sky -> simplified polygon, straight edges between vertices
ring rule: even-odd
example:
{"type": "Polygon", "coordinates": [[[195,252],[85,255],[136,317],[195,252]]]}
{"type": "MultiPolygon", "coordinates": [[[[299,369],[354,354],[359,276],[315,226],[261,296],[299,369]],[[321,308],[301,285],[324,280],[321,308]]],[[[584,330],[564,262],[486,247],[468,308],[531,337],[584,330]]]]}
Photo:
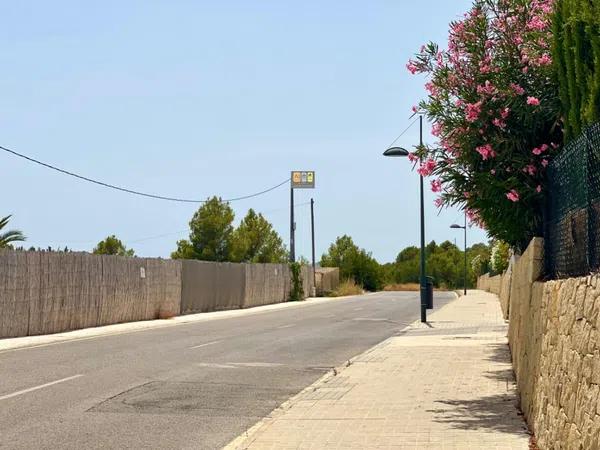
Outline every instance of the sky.
{"type": "MultiPolygon", "coordinates": [[[[419,243],[418,176],[406,159],[382,158],[382,152],[410,123],[411,107],[424,97],[423,78],[410,75],[405,68],[407,60],[428,40],[446,43],[448,24],[468,9],[471,0],[373,1],[169,1],[37,2],[25,1],[3,3],[3,25],[0,29],[0,129],[0,145],[85,176],[132,189],[167,196],[201,199],[214,195],[230,198],[261,191],[288,179],[291,170],[315,170],[317,189],[296,191],[297,254],[310,257],[310,197],[315,199],[317,256],[322,254],[336,237],[346,233],[381,262],[392,261],[403,247],[419,243]]],[[[198,205],[168,202],[134,196],[77,180],[0,152],[0,216],[12,214],[11,228],[21,229],[28,238],[27,246],[60,247],[89,251],[105,236],[115,234],[139,255],[168,257],[179,239],[187,237],[187,225],[198,205]]],[[[289,188],[282,187],[265,195],[232,204],[238,223],[250,207],[266,215],[287,244],[289,240],[289,188]]],[[[439,212],[433,204],[434,195],[426,188],[426,240],[463,242],[461,231],[448,229],[450,224],[463,221],[461,212],[453,208],[439,212]]],[[[396,143],[407,148],[419,143],[416,123],[396,143]]],[[[469,228],[469,244],[488,241],[484,230],[469,228]]],[[[426,143],[435,143],[426,124],[426,143]]]]}

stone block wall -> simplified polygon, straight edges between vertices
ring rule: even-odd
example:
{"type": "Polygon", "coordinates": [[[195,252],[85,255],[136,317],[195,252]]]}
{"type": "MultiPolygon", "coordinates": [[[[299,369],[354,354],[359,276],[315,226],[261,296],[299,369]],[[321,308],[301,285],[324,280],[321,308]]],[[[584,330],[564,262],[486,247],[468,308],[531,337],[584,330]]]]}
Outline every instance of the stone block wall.
{"type": "Polygon", "coordinates": [[[494,294],[499,295],[500,293],[502,281],[502,275],[495,275],[497,276],[490,277],[489,280],[489,292],[493,293],[494,294]]]}
{"type": "Polygon", "coordinates": [[[536,437],[539,448],[543,450],[573,449],[600,450],[600,275],[542,282],[543,240],[536,238],[522,255],[514,260],[509,271],[502,276],[501,303],[509,318],[509,340],[515,374],[520,395],[521,407],[529,425],[536,437]],[[507,286],[511,295],[506,296],[507,286]]]}

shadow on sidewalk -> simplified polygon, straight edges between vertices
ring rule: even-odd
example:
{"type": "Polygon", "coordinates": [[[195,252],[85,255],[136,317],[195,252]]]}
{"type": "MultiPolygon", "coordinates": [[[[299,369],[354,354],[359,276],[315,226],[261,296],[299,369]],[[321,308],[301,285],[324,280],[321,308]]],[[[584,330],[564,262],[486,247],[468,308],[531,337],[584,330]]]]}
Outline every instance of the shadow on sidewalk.
{"type": "Polygon", "coordinates": [[[516,399],[513,395],[505,394],[496,394],[498,395],[487,396],[471,400],[441,400],[437,402],[446,407],[427,411],[434,413],[436,422],[449,424],[454,428],[465,430],[486,430],[514,434],[528,434],[528,428],[517,410],[516,399]]]}
{"type": "Polygon", "coordinates": [[[486,430],[513,434],[518,435],[529,434],[528,428],[520,411],[515,383],[515,377],[512,367],[510,350],[507,344],[491,344],[486,359],[491,362],[504,364],[496,370],[485,372],[484,377],[499,383],[502,388],[503,393],[476,398],[456,400],[437,400],[441,408],[428,411],[434,414],[434,421],[449,424],[454,428],[464,430],[486,430]]]}

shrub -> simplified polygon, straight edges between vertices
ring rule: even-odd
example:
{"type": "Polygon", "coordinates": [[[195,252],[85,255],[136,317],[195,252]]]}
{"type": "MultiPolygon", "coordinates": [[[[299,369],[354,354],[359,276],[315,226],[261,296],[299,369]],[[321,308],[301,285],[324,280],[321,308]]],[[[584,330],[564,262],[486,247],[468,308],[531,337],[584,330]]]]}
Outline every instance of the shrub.
{"type": "Polygon", "coordinates": [[[303,283],[301,271],[301,264],[297,262],[289,264],[291,276],[291,287],[289,295],[289,301],[299,301],[303,300],[304,296],[303,283]]]}
{"type": "Polygon", "coordinates": [[[562,142],[558,88],[550,54],[551,35],[552,0],[476,0],[464,19],[451,23],[448,50],[441,50],[436,43],[428,43],[407,67],[411,72],[427,74],[430,78],[426,85],[429,97],[420,103],[420,108],[432,122],[432,132],[439,140],[439,145],[429,148],[421,147],[410,157],[416,162],[421,161],[418,171],[424,176],[433,176],[432,190],[440,195],[436,202],[437,206],[460,205],[466,208],[471,221],[485,228],[491,236],[523,250],[534,235],[541,235],[546,167],[552,155],[562,142]]]}
{"type": "Polygon", "coordinates": [[[351,279],[348,279],[341,282],[337,289],[330,293],[330,297],[337,297],[357,295],[363,294],[362,288],[351,279]]]}

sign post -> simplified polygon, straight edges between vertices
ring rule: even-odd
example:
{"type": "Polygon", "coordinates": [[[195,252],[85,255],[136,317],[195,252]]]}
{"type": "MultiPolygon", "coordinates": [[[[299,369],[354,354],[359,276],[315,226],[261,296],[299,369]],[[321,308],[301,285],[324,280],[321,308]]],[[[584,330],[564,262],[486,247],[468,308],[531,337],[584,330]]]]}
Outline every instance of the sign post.
{"type": "Polygon", "coordinates": [[[294,214],[294,189],[315,189],[315,171],[291,171],[290,208],[290,262],[295,262],[296,259],[295,254],[295,232],[296,226],[294,214]]]}

